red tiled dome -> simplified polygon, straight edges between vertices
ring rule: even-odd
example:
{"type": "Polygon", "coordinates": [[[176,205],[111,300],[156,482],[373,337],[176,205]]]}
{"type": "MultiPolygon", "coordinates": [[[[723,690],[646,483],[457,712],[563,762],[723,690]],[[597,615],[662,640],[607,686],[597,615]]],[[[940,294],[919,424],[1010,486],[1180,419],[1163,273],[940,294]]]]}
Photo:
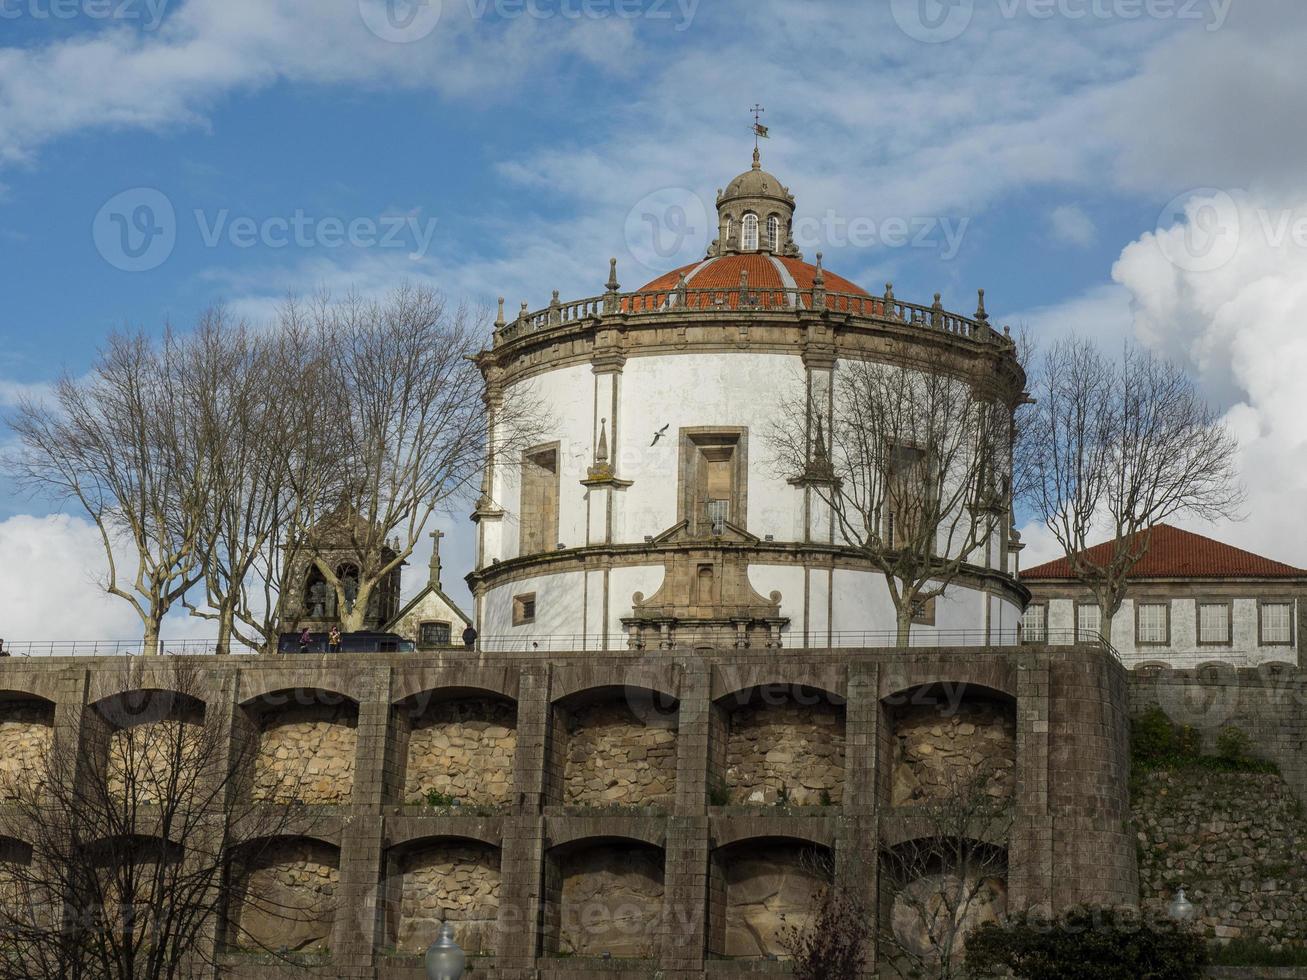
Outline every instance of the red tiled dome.
{"type": "MultiPolygon", "coordinates": [[[[747,273],[748,290],[754,297],[753,305],[768,307],[811,306],[810,296],[818,271],[816,266],[795,258],[754,252],[730,254],[708,258],[661,275],[638,290],[642,293],[677,290],[683,275],[688,290],[685,305],[693,308],[721,305],[733,308],[738,306],[742,274],[747,273]],[[723,290],[720,299],[711,294],[695,290],[723,290]]],[[[828,294],[850,294],[880,303],[865,290],[841,276],[823,269],[824,287],[828,294]]],[[[667,297],[652,296],[635,300],[635,312],[649,311],[675,305],[667,302],[667,297]]],[[[833,296],[828,299],[829,308],[844,309],[850,302],[833,296]]],[[[860,312],[875,312],[868,307],[860,312]]]]}

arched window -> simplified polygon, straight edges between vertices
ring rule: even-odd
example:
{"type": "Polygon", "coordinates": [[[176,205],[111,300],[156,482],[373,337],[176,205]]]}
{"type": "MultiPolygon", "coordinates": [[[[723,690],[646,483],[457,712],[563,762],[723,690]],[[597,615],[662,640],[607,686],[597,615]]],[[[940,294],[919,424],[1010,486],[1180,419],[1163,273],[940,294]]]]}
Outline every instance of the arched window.
{"type": "Polygon", "coordinates": [[[768,250],[774,254],[780,251],[780,225],[779,218],[775,215],[768,217],[767,226],[767,234],[768,250]]]}
{"type": "Polygon", "coordinates": [[[750,213],[745,215],[743,219],[743,231],[741,248],[746,251],[754,251],[758,250],[759,230],[758,216],[750,213]]]}
{"type": "Polygon", "coordinates": [[[723,224],[721,244],[724,247],[729,245],[733,230],[733,221],[731,217],[726,217],[723,224]]]}

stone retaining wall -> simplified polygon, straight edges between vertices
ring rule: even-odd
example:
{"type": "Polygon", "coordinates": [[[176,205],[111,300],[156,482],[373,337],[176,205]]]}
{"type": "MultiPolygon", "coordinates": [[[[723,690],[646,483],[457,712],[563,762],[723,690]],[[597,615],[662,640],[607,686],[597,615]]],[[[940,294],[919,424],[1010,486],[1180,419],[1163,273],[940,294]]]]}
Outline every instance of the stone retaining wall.
{"type": "Polygon", "coordinates": [[[31,702],[0,703],[0,800],[14,799],[20,790],[29,790],[43,783],[46,770],[46,760],[52,744],[54,713],[53,706],[31,702]]]}
{"type": "Polygon", "coordinates": [[[784,798],[794,805],[840,804],[844,797],[844,709],[823,699],[815,704],[751,704],[738,707],[729,713],[725,779],[731,803],[771,805],[784,798]]]}
{"type": "Polygon", "coordinates": [[[257,801],[333,804],[349,803],[352,794],[357,744],[357,713],[353,705],[291,705],[261,719],[258,752],[254,759],[252,798],[257,801]]]}
{"type": "Polygon", "coordinates": [[[442,922],[454,924],[456,941],[468,953],[477,954],[493,952],[496,942],[495,930],[500,902],[501,875],[499,850],[488,845],[461,841],[441,841],[408,850],[399,860],[396,872],[402,879],[398,916],[392,927],[396,948],[402,952],[424,952],[437,934],[442,922]]]}
{"type": "Polygon", "coordinates": [[[288,839],[274,843],[263,866],[252,872],[237,904],[237,911],[228,934],[228,945],[244,949],[295,950],[326,949],[334,926],[340,877],[338,853],[335,848],[317,841],[304,839],[288,839]]]}
{"type": "Polygon", "coordinates": [[[896,740],[891,804],[897,806],[944,798],[973,779],[984,778],[986,792],[998,799],[1010,798],[1013,792],[1016,761],[1016,719],[1011,709],[992,701],[963,702],[953,710],[944,705],[910,705],[895,713],[894,732],[896,740]]]}
{"type": "Polygon", "coordinates": [[[789,959],[784,937],[792,930],[806,928],[811,919],[814,905],[827,886],[821,867],[822,856],[818,850],[789,843],[772,843],[755,847],[733,848],[722,862],[726,903],[725,932],[723,954],[729,957],[764,959],[769,956],[789,959]]]}
{"type": "Polygon", "coordinates": [[[1245,938],[1263,942],[1276,949],[1284,945],[1307,947],[1307,879],[1301,871],[1307,862],[1307,822],[1297,801],[1280,775],[1183,770],[1142,773],[1136,777],[1132,806],[1139,843],[1141,898],[1146,908],[1163,911],[1181,884],[1199,911],[1199,920],[1209,936],[1223,940],[1245,938]]]}
{"type": "Polygon", "coordinates": [[[676,781],[676,730],[665,724],[649,725],[624,702],[609,700],[569,711],[568,742],[564,781],[564,802],[568,805],[666,807],[672,802],[676,781]]]}
{"type": "Polygon", "coordinates": [[[515,706],[505,701],[485,697],[435,702],[410,721],[403,798],[406,803],[422,803],[430,790],[454,798],[462,804],[503,805],[511,799],[513,765],[517,742],[515,706]]]}
{"type": "Polygon", "coordinates": [[[563,857],[558,861],[561,878],[559,952],[564,955],[601,956],[606,952],[617,958],[648,958],[654,956],[661,929],[664,888],[664,857],[660,850],[652,847],[615,844],[589,847],[563,857]]]}

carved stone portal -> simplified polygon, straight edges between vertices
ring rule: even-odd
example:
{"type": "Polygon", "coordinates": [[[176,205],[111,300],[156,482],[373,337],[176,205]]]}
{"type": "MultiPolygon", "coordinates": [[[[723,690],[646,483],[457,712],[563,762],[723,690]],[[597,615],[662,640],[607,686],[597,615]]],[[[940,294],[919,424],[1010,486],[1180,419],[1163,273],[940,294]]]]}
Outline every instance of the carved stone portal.
{"type": "Polygon", "coordinates": [[[630,649],[665,649],[733,646],[737,648],[780,648],[782,630],[790,621],[780,613],[781,593],[774,591],[766,598],[754,590],[748,579],[748,559],[759,540],[728,521],[709,537],[694,536],[686,520],[654,539],[653,546],[666,551],[664,580],[658,591],[647,599],[638,591],[632,597],[632,615],[622,618],[630,649]]]}

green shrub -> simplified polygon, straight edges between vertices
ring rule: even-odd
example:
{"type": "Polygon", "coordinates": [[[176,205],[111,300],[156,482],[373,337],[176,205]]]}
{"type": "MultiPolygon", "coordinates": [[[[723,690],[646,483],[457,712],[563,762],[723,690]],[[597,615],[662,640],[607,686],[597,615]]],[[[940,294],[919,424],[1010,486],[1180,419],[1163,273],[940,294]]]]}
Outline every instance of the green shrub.
{"type": "Polygon", "coordinates": [[[1218,735],[1216,745],[1218,757],[1230,762],[1241,762],[1246,760],[1250,757],[1251,741],[1248,735],[1239,728],[1232,726],[1227,726],[1221,730],[1218,735]]]}
{"type": "Polygon", "coordinates": [[[1139,921],[1108,910],[1079,910],[1051,923],[1041,919],[1013,916],[1005,925],[985,924],[966,939],[966,966],[970,976],[987,977],[1006,970],[1021,980],[1153,980],[1198,980],[1209,960],[1205,942],[1195,934],[1139,921]]]}
{"type": "Polygon", "coordinates": [[[444,808],[458,806],[460,802],[457,797],[447,794],[442,793],[434,789],[429,789],[425,795],[424,801],[427,806],[444,808]]]}
{"type": "Polygon", "coordinates": [[[1185,725],[1176,727],[1175,736],[1175,754],[1182,759],[1195,759],[1201,757],[1201,735],[1195,727],[1190,725],[1185,725]]]}
{"type": "Polygon", "coordinates": [[[731,799],[730,791],[724,780],[719,777],[715,777],[710,783],[708,791],[708,798],[710,806],[726,806],[730,805],[731,799]]]}
{"type": "Polygon", "coordinates": [[[1231,940],[1228,944],[1216,947],[1212,954],[1213,965],[1230,966],[1285,967],[1307,966],[1307,948],[1299,946],[1279,949],[1273,949],[1263,941],[1247,938],[1231,940]]]}
{"type": "Polygon", "coordinates": [[[1131,744],[1132,754],[1137,761],[1161,760],[1173,756],[1176,751],[1176,733],[1174,725],[1160,707],[1155,706],[1131,721],[1131,744]]]}

